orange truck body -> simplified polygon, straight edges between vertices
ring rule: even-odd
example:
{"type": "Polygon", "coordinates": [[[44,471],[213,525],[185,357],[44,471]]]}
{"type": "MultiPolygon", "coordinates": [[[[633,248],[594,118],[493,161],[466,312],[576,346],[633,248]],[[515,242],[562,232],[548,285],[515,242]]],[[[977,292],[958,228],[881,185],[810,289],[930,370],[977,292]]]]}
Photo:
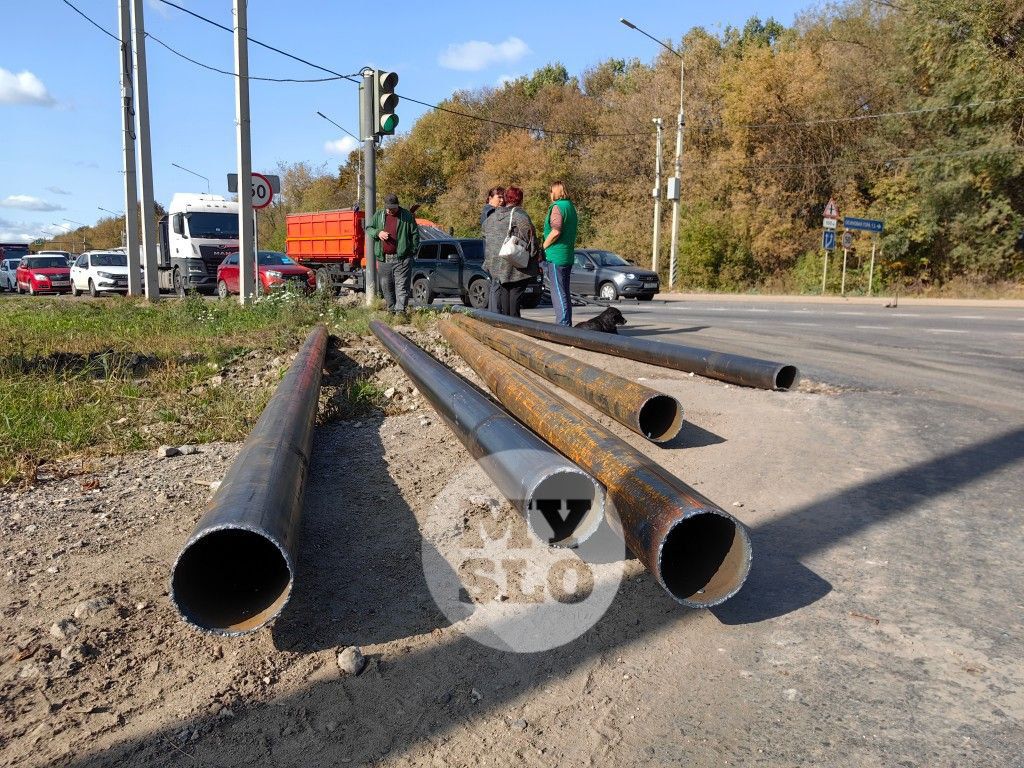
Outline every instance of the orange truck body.
{"type": "Polygon", "coordinates": [[[323,212],[289,214],[286,218],[286,243],[287,255],[299,263],[311,267],[334,265],[350,271],[365,266],[364,252],[363,211],[336,210],[323,212]]]}

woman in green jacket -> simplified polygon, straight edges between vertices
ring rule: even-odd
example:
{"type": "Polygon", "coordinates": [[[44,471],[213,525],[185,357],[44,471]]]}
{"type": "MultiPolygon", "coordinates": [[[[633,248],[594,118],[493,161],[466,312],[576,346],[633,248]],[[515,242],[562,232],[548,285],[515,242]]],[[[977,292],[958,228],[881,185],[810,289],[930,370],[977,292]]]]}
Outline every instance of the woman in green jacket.
{"type": "Polygon", "coordinates": [[[565,184],[561,181],[556,181],[551,185],[550,196],[551,204],[545,220],[543,249],[545,254],[545,263],[546,275],[556,317],[556,323],[566,326],[572,326],[572,306],[569,288],[570,273],[574,260],[578,221],[576,209],[569,197],[565,184]]]}

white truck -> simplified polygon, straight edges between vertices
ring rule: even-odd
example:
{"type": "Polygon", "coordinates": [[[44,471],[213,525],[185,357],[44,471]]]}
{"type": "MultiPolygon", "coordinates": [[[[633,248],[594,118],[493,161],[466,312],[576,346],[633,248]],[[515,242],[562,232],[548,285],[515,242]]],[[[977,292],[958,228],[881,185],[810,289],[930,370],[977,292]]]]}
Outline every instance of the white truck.
{"type": "Polygon", "coordinates": [[[166,217],[160,220],[157,258],[159,270],[159,289],[172,291],[183,297],[190,290],[214,293],[217,288],[217,268],[225,258],[239,250],[238,203],[217,195],[194,193],[174,193],[166,217]]]}

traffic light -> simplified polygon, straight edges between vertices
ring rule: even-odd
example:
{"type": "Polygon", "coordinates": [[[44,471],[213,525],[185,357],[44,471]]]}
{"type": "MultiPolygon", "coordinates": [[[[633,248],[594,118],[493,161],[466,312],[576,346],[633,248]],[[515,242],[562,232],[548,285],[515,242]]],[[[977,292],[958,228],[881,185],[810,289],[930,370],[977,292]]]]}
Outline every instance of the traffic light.
{"type": "Polygon", "coordinates": [[[400,97],[394,92],[399,80],[397,73],[378,70],[374,70],[373,82],[374,86],[374,105],[373,134],[378,135],[393,135],[400,120],[395,112],[400,97]]]}

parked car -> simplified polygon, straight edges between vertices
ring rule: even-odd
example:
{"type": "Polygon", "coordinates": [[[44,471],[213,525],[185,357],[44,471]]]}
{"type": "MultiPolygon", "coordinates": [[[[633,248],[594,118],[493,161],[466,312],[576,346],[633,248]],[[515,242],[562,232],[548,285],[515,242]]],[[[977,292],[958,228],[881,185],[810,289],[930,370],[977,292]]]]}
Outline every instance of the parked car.
{"type": "Polygon", "coordinates": [[[37,254],[27,256],[22,259],[15,272],[17,293],[27,292],[32,295],[43,292],[64,293],[71,290],[70,270],[63,256],[42,256],[37,254]]]}
{"type": "MultiPolygon", "coordinates": [[[[440,297],[458,297],[468,306],[484,310],[488,304],[490,289],[490,276],[483,267],[484,253],[484,241],[480,239],[462,238],[422,240],[413,262],[411,277],[411,296],[413,301],[425,305],[440,297]]],[[[526,308],[536,307],[540,300],[543,287],[540,275],[524,291],[521,305],[526,308]]]]}
{"type": "MultiPolygon", "coordinates": [[[[298,264],[284,253],[271,251],[258,251],[258,267],[257,294],[264,294],[290,287],[305,293],[310,293],[316,290],[316,271],[298,264]]],[[[217,287],[219,297],[223,299],[240,292],[239,255],[236,251],[223,260],[217,270],[217,287]]]]}
{"type": "Polygon", "coordinates": [[[72,295],[77,296],[87,290],[94,298],[101,292],[109,292],[128,293],[128,271],[127,256],[121,253],[105,251],[91,251],[81,254],[73,263],[70,273],[72,295]]]}
{"type": "Polygon", "coordinates": [[[20,257],[4,258],[0,263],[0,290],[13,292],[16,288],[16,279],[15,274],[21,259],[20,257]]]}
{"type": "Polygon", "coordinates": [[[659,276],[653,271],[638,267],[614,252],[597,249],[577,249],[570,277],[570,293],[586,296],[596,296],[604,300],[613,301],[621,297],[634,298],[644,301],[651,300],[660,288],[659,276]]]}

